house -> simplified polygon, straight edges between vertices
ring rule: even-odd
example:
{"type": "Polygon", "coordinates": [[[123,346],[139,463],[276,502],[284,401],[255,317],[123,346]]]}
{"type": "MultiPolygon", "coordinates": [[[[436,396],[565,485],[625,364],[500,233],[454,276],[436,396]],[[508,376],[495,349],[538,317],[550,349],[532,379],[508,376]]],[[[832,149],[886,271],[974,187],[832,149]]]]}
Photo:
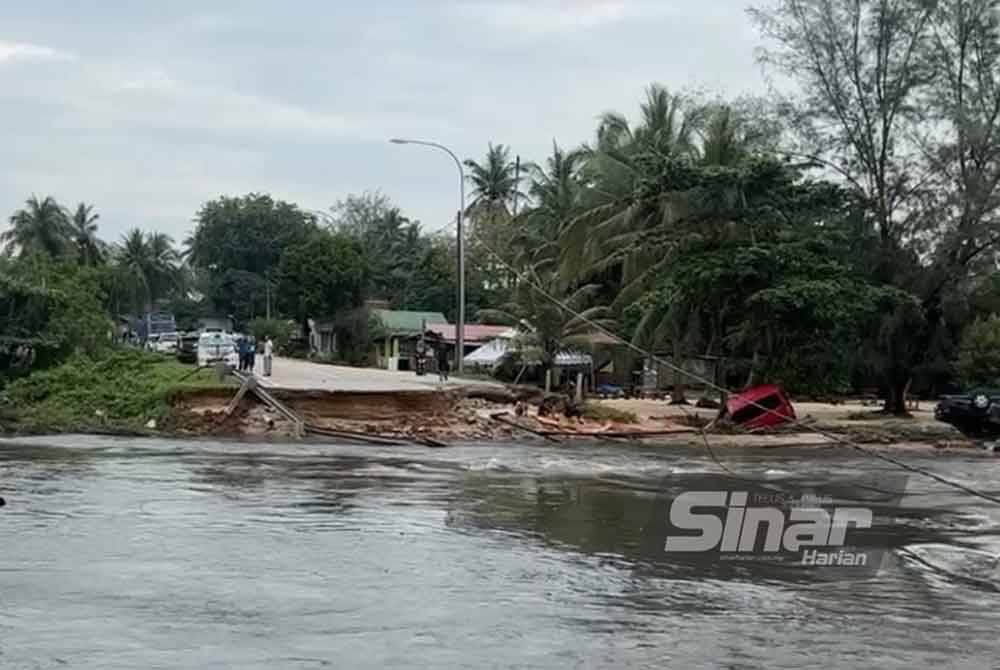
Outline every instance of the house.
{"type": "MultiPolygon", "coordinates": [[[[475,324],[464,324],[464,347],[463,358],[497,338],[513,336],[507,333],[513,333],[510,327],[506,326],[475,324]]],[[[457,325],[444,322],[428,324],[427,331],[436,339],[440,340],[449,349],[449,358],[454,360],[457,343],[457,325]]]]}
{"type": "Polygon", "coordinates": [[[416,343],[423,334],[427,332],[429,324],[441,324],[448,325],[445,316],[438,312],[399,310],[378,308],[369,310],[375,323],[376,334],[373,338],[376,364],[380,367],[391,370],[413,370],[416,350],[416,343]]]}
{"type": "MultiPolygon", "coordinates": [[[[564,351],[556,355],[549,384],[556,388],[576,382],[578,375],[582,375],[584,389],[592,388],[597,384],[617,380],[616,371],[628,370],[631,362],[629,350],[621,341],[610,335],[596,331],[585,337],[588,341],[583,351],[564,351]]],[[[466,367],[495,371],[509,353],[513,353],[518,348],[514,340],[518,336],[515,329],[505,328],[490,340],[466,354],[464,360],[466,367]]],[[[521,362],[522,368],[516,377],[520,382],[532,379],[540,383],[545,383],[539,376],[536,362],[525,360],[521,362]]]]}

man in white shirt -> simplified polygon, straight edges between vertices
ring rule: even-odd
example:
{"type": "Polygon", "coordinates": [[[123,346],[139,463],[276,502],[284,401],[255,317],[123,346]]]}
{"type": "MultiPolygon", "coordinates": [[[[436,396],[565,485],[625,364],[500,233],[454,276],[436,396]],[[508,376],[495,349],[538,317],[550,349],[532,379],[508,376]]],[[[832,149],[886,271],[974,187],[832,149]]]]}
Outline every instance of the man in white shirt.
{"type": "Polygon", "coordinates": [[[264,344],[264,376],[271,377],[273,354],[273,344],[271,338],[267,337],[264,344]]]}

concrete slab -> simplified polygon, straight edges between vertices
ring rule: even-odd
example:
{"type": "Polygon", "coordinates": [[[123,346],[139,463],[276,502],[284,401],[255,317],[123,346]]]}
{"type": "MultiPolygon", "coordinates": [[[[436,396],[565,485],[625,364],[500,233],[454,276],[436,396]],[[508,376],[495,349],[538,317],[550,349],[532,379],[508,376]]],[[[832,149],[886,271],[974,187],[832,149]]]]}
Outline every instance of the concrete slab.
{"type": "MultiPolygon", "coordinates": [[[[298,390],[353,391],[422,391],[480,385],[487,386],[501,386],[491,382],[453,378],[446,384],[439,383],[436,373],[418,377],[414,372],[389,371],[375,368],[359,368],[315,363],[299,359],[274,357],[271,377],[258,376],[259,383],[266,388],[298,390]]],[[[262,358],[258,356],[258,374],[262,369],[262,358]]]]}

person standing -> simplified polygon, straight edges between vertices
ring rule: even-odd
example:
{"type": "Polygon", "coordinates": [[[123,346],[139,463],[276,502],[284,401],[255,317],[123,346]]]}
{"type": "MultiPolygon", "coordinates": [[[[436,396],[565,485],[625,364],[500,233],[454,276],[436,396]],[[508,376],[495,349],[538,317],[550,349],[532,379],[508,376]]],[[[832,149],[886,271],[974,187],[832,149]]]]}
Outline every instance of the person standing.
{"type": "Polygon", "coordinates": [[[273,356],[273,343],[271,337],[269,336],[265,338],[264,349],[264,376],[268,377],[271,376],[273,356]]]}
{"type": "Polygon", "coordinates": [[[247,338],[247,373],[248,371],[251,375],[257,367],[257,340],[252,336],[247,338]]]}
{"type": "Polygon", "coordinates": [[[450,368],[447,351],[443,343],[441,343],[436,350],[439,379],[442,382],[447,382],[450,368]]]}

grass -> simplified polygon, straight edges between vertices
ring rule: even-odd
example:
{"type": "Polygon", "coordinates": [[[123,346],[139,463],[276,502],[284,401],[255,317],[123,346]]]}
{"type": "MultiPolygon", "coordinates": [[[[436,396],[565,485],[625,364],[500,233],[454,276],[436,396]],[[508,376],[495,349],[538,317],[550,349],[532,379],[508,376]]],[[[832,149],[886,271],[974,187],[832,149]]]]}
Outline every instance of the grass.
{"type": "Polygon", "coordinates": [[[180,391],[223,386],[211,370],[194,371],[194,366],[182,364],[167,356],[131,349],[119,349],[97,358],[78,356],[56,367],[36,372],[7,386],[0,400],[0,422],[12,424],[0,427],[18,432],[83,432],[99,430],[118,431],[142,430],[150,419],[160,422],[169,414],[173,400],[180,391]]]}
{"type": "Polygon", "coordinates": [[[603,422],[611,421],[612,422],[632,424],[639,422],[636,414],[632,412],[613,408],[595,401],[585,401],[581,408],[581,416],[592,421],[603,422]]]}

